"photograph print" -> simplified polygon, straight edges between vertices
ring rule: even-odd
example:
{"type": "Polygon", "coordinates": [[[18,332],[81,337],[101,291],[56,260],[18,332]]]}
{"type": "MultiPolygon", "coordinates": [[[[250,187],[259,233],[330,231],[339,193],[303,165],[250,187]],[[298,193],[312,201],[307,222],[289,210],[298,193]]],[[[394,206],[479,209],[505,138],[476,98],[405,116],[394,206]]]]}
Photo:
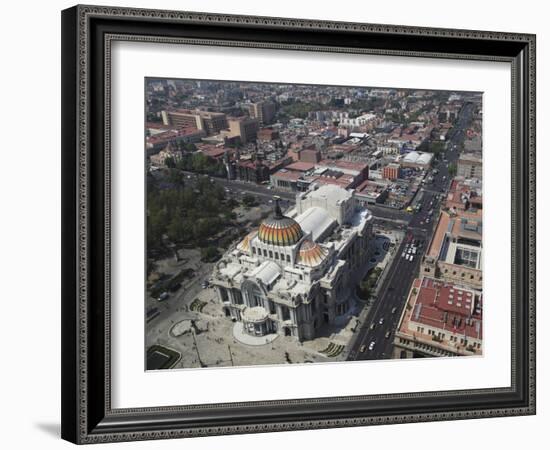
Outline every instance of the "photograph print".
{"type": "Polygon", "coordinates": [[[180,79],[145,78],[146,273],[144,366],[151,370],[341,362],[367,360],[454,357],[478,357],[483,355],[482,186],[482,93],[402,88],[336,86],[180,79]]]}

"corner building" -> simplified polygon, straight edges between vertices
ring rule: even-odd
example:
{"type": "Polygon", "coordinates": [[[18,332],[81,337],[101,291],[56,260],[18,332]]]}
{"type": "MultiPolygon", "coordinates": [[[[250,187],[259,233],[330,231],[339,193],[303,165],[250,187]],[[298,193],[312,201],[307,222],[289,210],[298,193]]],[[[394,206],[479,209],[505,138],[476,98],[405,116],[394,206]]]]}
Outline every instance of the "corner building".
{"type": "Polygon", "coordinates": [[[347,314],[353,306],[354,279],[368,260],[368,248],[372,235],[372,215],[356,201],[352,192],[336,186],[325,185],[297,195],[297,206],[284,216],[276,200],[274,214],[227,252],[214,268],[212,278],[220,302],[226,315],[242,323],[244,332],[254,336],[262,336],[275,333],[286,336],[292,336],[300,341],[313,339],[323,326],[336,324],[339,316],[347,314]]]}

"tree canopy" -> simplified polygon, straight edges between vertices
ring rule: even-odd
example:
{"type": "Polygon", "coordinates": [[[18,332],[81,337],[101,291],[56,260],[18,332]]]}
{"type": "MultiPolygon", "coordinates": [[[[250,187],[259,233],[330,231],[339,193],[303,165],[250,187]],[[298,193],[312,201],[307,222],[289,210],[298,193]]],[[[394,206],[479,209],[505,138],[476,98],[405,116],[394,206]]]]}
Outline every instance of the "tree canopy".
{"type": "Polygon", "coordinates": [[[208,245],[210,239],[225,228],[233,219],[234,215],[232,211],[233,203],[225,199],[224,191],[222,187],[206,178],[198,179],[194,187],[185,185],[183,179],[176,185],[165,186],[159,187],[159,183],[154,179],[148,177],[147,208],[147,241],[149,250],[162,250],[166,239],[173,243],[186,244],[195,244],[201,247],[208,245]]]}

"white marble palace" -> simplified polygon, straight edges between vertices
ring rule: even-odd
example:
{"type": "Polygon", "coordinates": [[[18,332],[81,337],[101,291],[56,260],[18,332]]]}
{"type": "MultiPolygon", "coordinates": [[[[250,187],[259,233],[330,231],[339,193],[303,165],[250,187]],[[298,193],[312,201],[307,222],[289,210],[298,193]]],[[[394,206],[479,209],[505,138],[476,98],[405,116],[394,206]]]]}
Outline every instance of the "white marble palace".
{"type": "Polygon", "coordinates": [[[368,246],[372,235],[372,215],[356,201],[351,192],[334,185],[324,185],[306,192],[298,194],[295,208],[283,215],[277,200],[274,215],[262,222],[258,230],[253,231],[234,247],[230,249],[216,265],[211,279],[226,315],[242,323],[243,331],[253,336],[263,336],[274,333],[291,336],[301,341],[315,338],[319,328],[325,324],[333,324],[338,317],[346,314],[353,305],[351,280],[359,269],[366,263],[368,246]]]}

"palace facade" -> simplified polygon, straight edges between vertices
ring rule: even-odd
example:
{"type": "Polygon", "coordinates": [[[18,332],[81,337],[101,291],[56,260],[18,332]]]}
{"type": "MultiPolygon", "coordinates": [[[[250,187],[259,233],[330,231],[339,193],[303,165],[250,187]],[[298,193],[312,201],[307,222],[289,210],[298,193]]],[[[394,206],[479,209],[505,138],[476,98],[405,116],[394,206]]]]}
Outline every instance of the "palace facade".
{"type": "Polygon", "coordinates": [[[300,341],[313,339],[322,325],[334,323],[338,317],[347,314],[353,306],[354,275],[367,263],[369,245],[372,235],[372,215],[353,197],[353,191],[330,185],[325,185],[297,195],[296,206],[284,215],[277,199],[273,216],[263,221],[258,229],[253,231],[234,247],[229,250],[215,266],[211,279],[226,316],[243,323],[243,331],[253,336],[263,336],[275,333],[294,337],[300,341]]]}

